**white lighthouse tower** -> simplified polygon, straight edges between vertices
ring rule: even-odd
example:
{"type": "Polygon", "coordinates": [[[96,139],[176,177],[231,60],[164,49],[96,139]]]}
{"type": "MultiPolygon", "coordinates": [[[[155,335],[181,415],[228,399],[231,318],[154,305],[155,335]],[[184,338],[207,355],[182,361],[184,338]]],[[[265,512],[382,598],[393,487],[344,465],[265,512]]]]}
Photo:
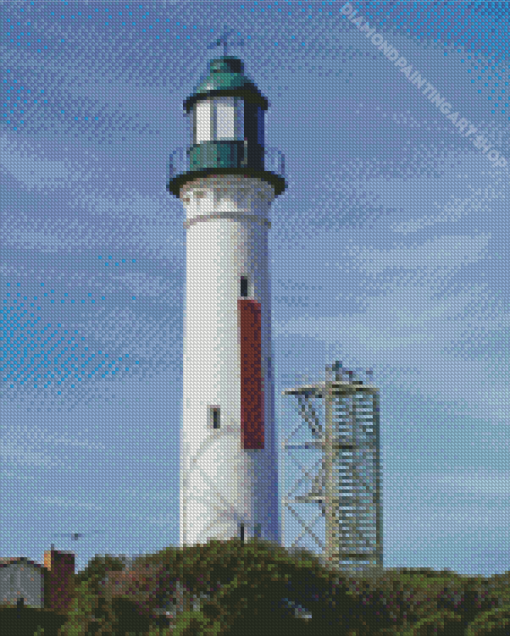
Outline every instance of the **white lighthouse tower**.
{"type": "Polygon", "coordinates": [[[235,57],[225,55],[210,61],[208,75],[185,101],[184,108],[192,123],[192,145],[188,148],[186,170],[173,176],[168,185],[169,191],[182,200],[186,215],[186,284],[184,328],[183,411],[181,447],[180,518],[180,546],[205,543],[212,538],[224,540],[237,536],[243,540],[254,536],[280,543],[277,448],[271,354],[270,282],[268,260],[269,211],[272,200],[284,191],[283,158],[273,170],[267,169],[268,153],[264,146],[264,114],[269,102],[244,73],[243,61],[235,57]]]}

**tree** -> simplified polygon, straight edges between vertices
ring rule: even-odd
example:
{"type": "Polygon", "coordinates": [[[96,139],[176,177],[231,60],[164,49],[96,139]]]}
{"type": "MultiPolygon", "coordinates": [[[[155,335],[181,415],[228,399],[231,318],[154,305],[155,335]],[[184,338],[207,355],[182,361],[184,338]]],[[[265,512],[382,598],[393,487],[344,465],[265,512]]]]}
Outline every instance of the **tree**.
{"type": "Polygon", "coordinates": [[[125,558],[108,555],[101,556],[97,555],[88,562],[86,567],[75,575],[75,581],[78,586],[81,582],[90,580],[94,581],[95,586],[106,579],[109,572],[121,571],[125,569],[126,565],[125,558]]]}
{"type": "Polygon", "coordinates": [[[146,566],[153,566],[153,576],[150,586],[138,585],[138,590],[142,589],[146,595],[145,600],[139,591],[132,596],[138,601],[157,606],[170,596],[175,598],[177,583],[181,584],[184,591],[185,610],[191,611],[194,600],[199,599],[201,614],[208,622],[208,629],[214,631],[218,623],[223,623],[226,629],[241,628],[243,621],[247,623],[243,630],[252,629],[255,624],[262,621],[265,627],[268,619],[273,622],[280,619],[293,625],[295,620],[293,606],[286,602],[286,598],[306,608],[305,598],[311,598],[319,591],[311,588],[312,570],[323,571],[318,558],[308,553],[301,555],[301,561],[296,571],[296,562],[300,560],[298,555],[290,555],[285,548],[257,539],[242,543],[238,538],[227,541],[212,540],[206,545],[191,546],[180,549],[171,548],[138,560],[132,570],[142,574],[146,566]],[[247,621],[243,616],[255,617],[247,621]],[[295,586],[295,590],[290,583],[291,577],[295,586]]]}
{"type": "Polygon", "coordinates": [[[180,614],[175,623],[172,633],[173,636],[195,636],[204,634],[205,635],[213,635],[221,633],[221,626],[218,622],[212,623],[204,615],[201,611],[185,611],[180,614]]]}
{"type": "Polygon", "coordinates": [[[121,571],[126,567],[124,559],[108,555],[101,556],[97,555],[87,563],[85,569],[75,575],[75,589],[67,621],[60,629],[61,636],[78,636],[92,634],[102,634],[111,633],[116,623],[116,619],[111,602],[105,598],[104,591],[108,577],[112,572],[121,571]]]}
{"type": "Polygon", "coordinates": [[[437,572],[430,570],[389,570],[347,575],[323,564],[317,556],[306,550],[290,551],[278,545],[256,538],[242,543],[238,538],[225,541],[212,540],[207,544],[180,548],[170,547],[156,554],[140,557],[128,568],[117,557],[95,557],[80,575],[81,579],[69,617],[61,635],[106,634],[125,636],[131,633],[169,636],[173,634],[215,636],[269,636],[287,633],[297,636],[321,635],[350,636],[402,635],[423,636],[430,634],[464,634],[468,624],[472,629],[472,636],[485,635],[486,623],[499,630],[498,621],[508,629],[508,611],[497,606],[507,605],[509,573],[488,579],[466,578],[449,571],[437,572]],[[174,629],[158,628],[167,621],[154,610],[168,606],[181,599],[183,611],[177,615],[174,629]],[[295,607],[306,608],[312,617],[305,620],[296,616],[295,607]]]}
{"type": "Polygon", "coordinates": [[[449,610],[442,610],[430,616],[422,619],[410,629],[404,632],[403,636],[434,636],[438,635],[451,636],[463,636],[465,631],[462,622],[461,616],[458,614],[449,610]]]}
{"type": "Polygon", "coordinates": [[[507,636],[510,632],[510,603],[506,603],[501,606],[479,614],[468,627],[466,631],[466,636],[507,636]]]}
{"type": "Polygon", "coordinates": [[[90,581],[84,580],[76,587],[74,597],[68,615],[68,619],[64,625],[60,628],[59,634],[62,636],[85,636],[89,634],[99,634],[100,610],[100,600],[90,581]]]}

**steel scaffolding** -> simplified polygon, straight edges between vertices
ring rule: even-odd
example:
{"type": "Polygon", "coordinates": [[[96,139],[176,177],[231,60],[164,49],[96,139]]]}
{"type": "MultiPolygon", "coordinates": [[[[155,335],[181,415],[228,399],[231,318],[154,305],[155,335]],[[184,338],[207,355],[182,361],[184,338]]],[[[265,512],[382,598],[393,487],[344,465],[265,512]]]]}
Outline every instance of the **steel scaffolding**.
{"type": "MultiPolygon", "coordinates": [[[[379,390],[373,385],[353,378],[353,372],[344,370],[339,361],[326,367],[326,381],[283,390],[281,395],[297,397],[302,422],[296,425],[282,444],[284,452],[284,472],[288,475],[289,457],[298,469],[298,475],[282,502],[283,523],[289,512],[303,529],[291,546],[293,549],[305,534],[311,536],[321,549],[324,562],[340,569],[355,571],[383,568],[382,505],[382,481],[380,457],[379,390]],[[318,456],[310,469],[299,462],[292,454],[296,449],[314,451],[318,456]],[[297,504],[307,504],[320,508],[312,522],[307,523],[295,509],[297,504]],[[306,423],[311,439],[296,441],[299,432],[306,423]],[[325,533],[314,531],[315,524],[322,515],[325,521],[325,533]],[[305,483],[309,485],[303,494],[294,494],[305,483]]],[[[367,379],[372,373],[367,370],[367,379]]]]}

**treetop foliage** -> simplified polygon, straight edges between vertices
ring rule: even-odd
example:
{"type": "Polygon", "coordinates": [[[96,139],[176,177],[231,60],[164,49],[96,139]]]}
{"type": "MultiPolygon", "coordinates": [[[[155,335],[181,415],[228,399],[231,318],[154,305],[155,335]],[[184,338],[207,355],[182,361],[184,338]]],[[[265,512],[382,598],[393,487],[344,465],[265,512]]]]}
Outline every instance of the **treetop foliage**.
{"type": "Polygon", "coordinates": [[[211,540],[208,544],[179,548],[171,546],[155,554],[141,556],[129,563],[120,557],[96,556],[76,578],[78,583],[72,608],[60,636],[77,636],[83,634],[128,634],[130,626],[144,635],[177,634],[228,634],[245,636],[290,633],[296,636],[319,634],[341,636],[366,636],[378,634],[395,634],[410,636],[433,634],[483,636],[487,628],[496,629],[509,627],[510,572],[487,579],[480,577],[463,577],[449,570],[437,571],[426,569],[389,569],[358,574],[342,572],[324,565],[318,556],[304,549],[290,550],[259,539],[252,539],[243,543],[237,538],[226,541],[211,540]],[[172,611],[172,628],[168,625],[165,610],[172,611]]]}

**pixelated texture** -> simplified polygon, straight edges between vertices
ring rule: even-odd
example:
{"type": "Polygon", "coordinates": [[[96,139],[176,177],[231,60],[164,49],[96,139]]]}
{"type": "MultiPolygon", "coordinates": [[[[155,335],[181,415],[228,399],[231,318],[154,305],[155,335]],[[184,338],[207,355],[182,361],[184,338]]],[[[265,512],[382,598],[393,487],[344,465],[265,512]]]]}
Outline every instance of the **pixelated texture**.
{"type": "Polygon", "coordinates": [[[252,299],[246,299],[238,298],[241,376],[241,441],[243,449],[264,449],[264,396],[262,382],[261,337],[261,315],[260,304],[252,299]]]}
{"type": "MultiPolygon", "coordinates": [[[[351,369],[372,367],[381,396],[381,442],[383,454],[385,566],[433,567],[486,575],[509,569],[509,341],[509,177],[501,159],[510,160],[508,2],[352,2],[352,10],[342,2],[66,2],[1,2],[2,43],[1,230],[2,317],[0,555],[25,555],[38,563],[56,534],[83,530],[83,536],[58,546],[74,549],[79,570],[97,553],[151,553],[178,541],[179,444],[182,404],[182,360],[185,247],[182,203],[166,191],[170,152],[190,144],[189,122],[182,117],[182,102],[223,47],[206,48],[227,23],[244,41],[244,47],[228,46],[270,101],[265,140],[285,152],[287,191],[272,204],[269,243],[272,296],[272,341],[278,433],[282,439],[299,422],[294,403],[279,396],[284,388],[322,379],[325,365],[339,358],[351,369]]],[[[302,533],[298,520],[287,519],[284,540],[288,546],[302,533]]],[[[280,492],[286,492],[298,471],[280,477],[280,492]]],[[[303,504],[307,524],[320,508],[303,504]]],[[[321,552],[313,537],[304,545],[321,552]]]]}

